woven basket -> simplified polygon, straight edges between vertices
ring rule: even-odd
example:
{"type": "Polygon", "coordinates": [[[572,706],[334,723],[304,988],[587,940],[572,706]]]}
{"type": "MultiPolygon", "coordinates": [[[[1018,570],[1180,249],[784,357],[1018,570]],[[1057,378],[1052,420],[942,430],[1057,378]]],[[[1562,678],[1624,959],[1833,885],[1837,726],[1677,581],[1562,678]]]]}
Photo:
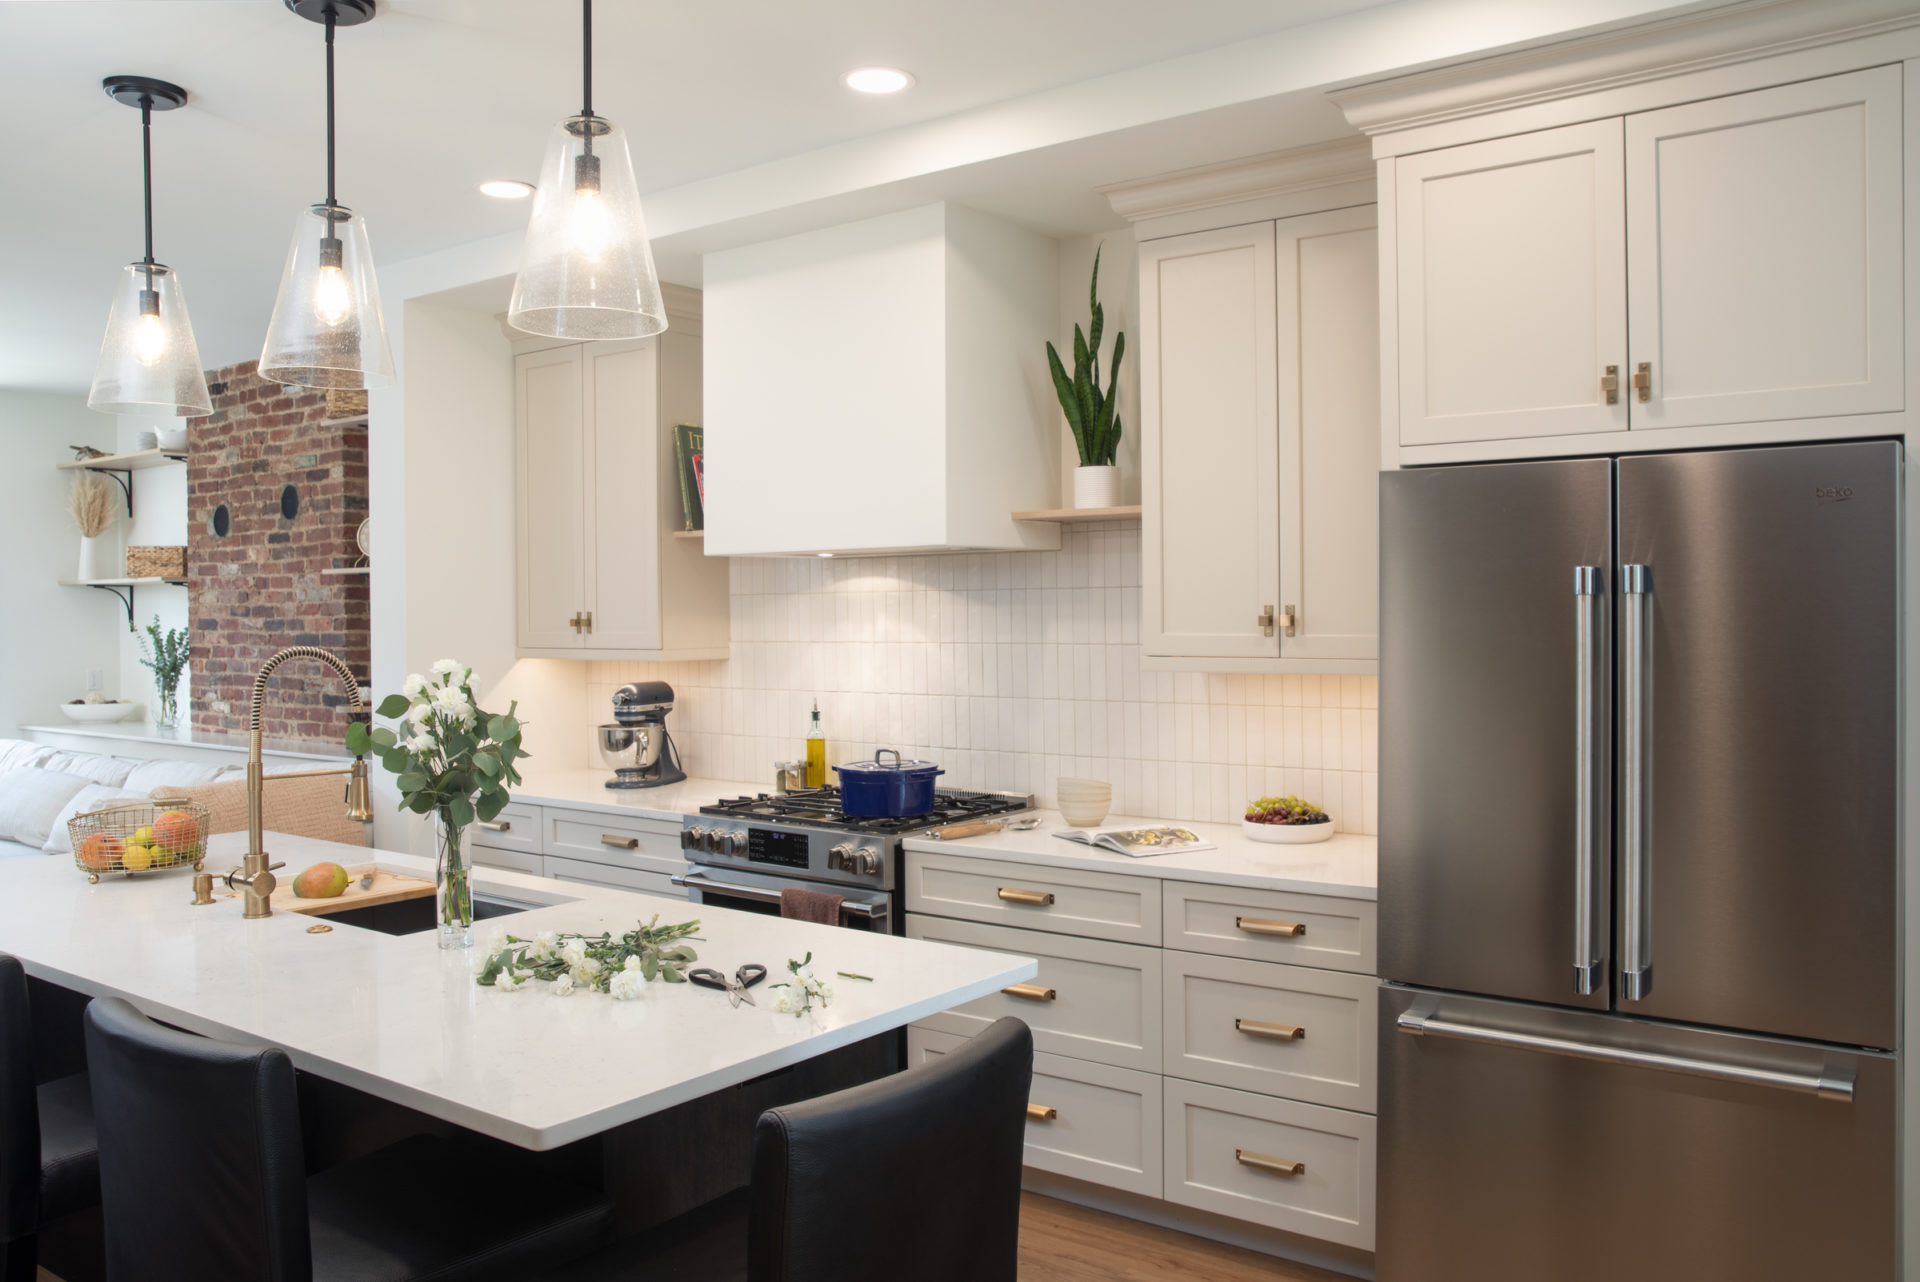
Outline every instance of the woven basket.
{"type": "Polygon", "coordinates": [[[186,579],[187,575],[187,548],[183,546],[128,546],[126,553],[126,566],[128,577],[142,578],[186,579]]]}
{"type": "Polygon", "coordinates": [[[67,822],[76,865],[94,883],[108,873],[134,874],[189,866],[200,869],[212,821],[207,806],[192,802],[127,801],[75,816],[67,822]]]}
{"type": "Polygon", "coordinates": [[[369,409],[368,392],[363,389],[332,388],[327,390],[324,415],[329,419],[337,419],[355,417],[367,414],[369,409]]]}

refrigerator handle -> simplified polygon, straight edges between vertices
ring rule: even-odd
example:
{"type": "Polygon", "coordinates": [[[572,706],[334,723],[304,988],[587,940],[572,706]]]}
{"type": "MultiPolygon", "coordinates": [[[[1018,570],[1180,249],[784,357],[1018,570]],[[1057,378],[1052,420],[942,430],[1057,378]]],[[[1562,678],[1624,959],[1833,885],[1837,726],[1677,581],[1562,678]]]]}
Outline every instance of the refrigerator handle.
{"type": "Polygon", "coordinates": [[[1573,985],[1576,995],[1592,995],[1604,982],[1603,961],[1597,948],[1599,900],[1595,880],[1603,828],[1604,783],[1599,712],[1604,663],[1602,631],[1605,587],[1600,567],[1577,566],[1574,573],[1576,628],[1576,805],[1573,985]]]}
{"type": "Polygon", "coordinates": [[[1653,579],[1651,565],[1629,563],[1621,568],[1623,640],[1622,671],[1624,689],[1621,709],[1623,748],[1622,827],[1623,831],[1621,996],[1632,1002],[1650,996],[1653,984],[1652,933],[1652,829],[1651,820],[1653,677],[1653,579]]]}
{"type": "Polygon", "coordinates": [[[1417,1036],[1431,1036],[1724,1081],[1780,1089],[1841,1103],[1853,1103],[1856,1078],[1851,1068],[1830,1056],[1817,1074],[1696,1058],[1451,1021],[1439,1016],[1436,1002],[1417,1002],[1396,1019],[1397,1030],[1417,1036]]]}

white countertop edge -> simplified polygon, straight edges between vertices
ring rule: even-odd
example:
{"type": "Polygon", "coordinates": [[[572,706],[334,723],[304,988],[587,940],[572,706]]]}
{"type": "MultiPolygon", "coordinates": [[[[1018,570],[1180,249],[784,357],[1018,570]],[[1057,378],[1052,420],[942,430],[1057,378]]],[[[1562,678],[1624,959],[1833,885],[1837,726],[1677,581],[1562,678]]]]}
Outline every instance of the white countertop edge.
{"type": "Polygon", "coordinates": [[[646,789],[611,789],[604,786],[613,773],[609,770],[527,771],[523,783],[511,791],[511,799],[515,804],[578,810],[678,824],[686,817],[722,799],[772,792],[771,784],[721,780],[692,776],[680,782],[646,789]]]}

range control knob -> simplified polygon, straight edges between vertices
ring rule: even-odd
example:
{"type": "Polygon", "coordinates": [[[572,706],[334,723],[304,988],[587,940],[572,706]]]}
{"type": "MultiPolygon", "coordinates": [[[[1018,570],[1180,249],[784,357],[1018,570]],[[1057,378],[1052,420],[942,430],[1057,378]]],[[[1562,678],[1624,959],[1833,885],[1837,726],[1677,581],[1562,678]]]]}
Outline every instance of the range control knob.
{"type": "Polygon", "coordinates": [[[736,830],[727,833],[725,838],[726,852],[730,854],[740,854],[746,850],[748,843],[747,832],[736,830]]]}
{"type": "Polygon", "coordinates": [[[706,841],[707,850],[711,853],[717,854],[721,853],[726,838],[730,835],[721,829],[715,828],[709,831],[706,841]]]}
{"type": "Polygon", "coordinates": [[[683,829],[681,836],[681,842],[683,849],[691,851],[698,851],[703,848],[708,829],[702,825],[683,829]]]}
{"type": "Polygon", "coordinates": [[[832,847],[829,853],[828,866],[830,870],[854,870],[854,852],[850,843],[842,843],[832,847]]]}
{"type": "Polygon", "coordinates": [[[880,860],[876,851],[869,847],[863,847],[855,853],[853,867],[856,872],[863,875],[874,875],[880,871],[880,860]]]}

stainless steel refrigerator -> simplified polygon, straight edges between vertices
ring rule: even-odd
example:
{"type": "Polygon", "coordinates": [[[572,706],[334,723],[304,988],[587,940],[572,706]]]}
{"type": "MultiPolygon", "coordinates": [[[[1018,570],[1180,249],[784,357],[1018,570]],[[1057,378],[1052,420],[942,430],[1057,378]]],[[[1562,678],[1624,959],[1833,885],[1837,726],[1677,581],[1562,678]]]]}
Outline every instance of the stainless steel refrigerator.
{"type": "Polygon", "coordinates": [[[1381,962],[1378,1271],[1381,1282],[1661,1282],[1891,1279],[1896,1275],[1896,1160],[1901,446],[1879,441],[1402,470],[1383,475],[1379,933],[1381,962]]]}

